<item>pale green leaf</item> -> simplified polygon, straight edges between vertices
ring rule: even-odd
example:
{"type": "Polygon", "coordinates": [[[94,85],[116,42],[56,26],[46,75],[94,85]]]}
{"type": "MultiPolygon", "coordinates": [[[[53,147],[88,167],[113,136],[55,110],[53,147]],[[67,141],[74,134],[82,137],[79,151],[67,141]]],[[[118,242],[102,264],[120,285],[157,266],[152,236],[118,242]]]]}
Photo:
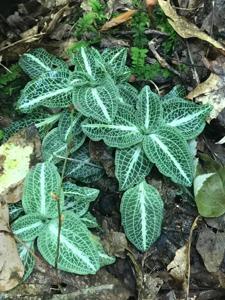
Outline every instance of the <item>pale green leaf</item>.
{"type": "Polygon", "coordinates": [[[174,128],[170,127],[161,127],[153,133],[148,135],[144,139],[143,146],[145,153],[151,162],[155,163],[160,172],[166,176],[170,177],[174,182],[187,186],[189,186],[192,184],[193,176],[193,159],[189,149],[188,145],[185,140],[182,136],[179,131],[174,128]]]}
{"type": "Polygon", "coordinates": [[[24,209],[27,214],[36,213],[45,218],[50,218],[58,216],[57,201],[60,201],[62,206],[63,200],[63,195],[61,191],[61,179],[56,167],[51,162],[46,162],[44,163],[39,163],[32,169],[29,172],[25,179],[23,192],[22,203],[24,209]]]}
{"type": "Polygon", "coordinates": [[[39,133],[41,137],[46,134],[46,133],[58,120],[60,116],[60,114],[51,115],[47,114],[42,116],[36,117],[34,116],[23,119],[17,120],[19,121],[12,122],[12,124],[4,130],[5,135],[4,136],[4,143],[11,136],[16,133],[20,130],[24,128],[29,127],[33,125],[37,128],[39,133]]]}
{"type": "Polygon", "coordinates": [[[89,228],[94,228],[99,227],[99,226],[95,217],[89,212],[86,213],[86,214],[81,217],[82,222],[89,228]]]}
{"type": "Polygon", "coordinates": [[[76,214],[80,216],[84,215],[88,210],[90,203],[96,199],[99,193],[99,190],[93,188],[83,187],[77,186],[77,185],[70,182],[67,182],[63,184],[63,190],[65,199],[64,206],[64,210],[71,210],[76,214]]]}
{"type": "MultiPolygon", "coordinates": [[[[109,73],[115,80],[120,79],[120,83],[123,76],[124,77],[127,79],[127,75],[128,69],[126,65],[127,55],[127,50],[126,48],[122,48],[117,47],[113,48],[108,48],[103,51],[102,56],[103,59],[106,65],[107,70],[109,73]]],[[[130,75],[130,70],[129,72],[129,77],[130,75]]]]}
{"type": "Polygon", "coordinates": [[[119,182],[119,186],[120,190],[125,190],[144,180],[144,179],[149,173],[151,169],[152,164],[147,158],[142,148],[142,145],[138,144],[130,148],[122,149],[117,149],[115,159],[115,174],[119,182]]]}
{"type": "MultiPolygon", "coordinates": [[[[82,275],[89,274],[95,274],[100,267],[98,251],[91,238],[91,234],[86,227],[79,218],[74,213],[70,212],[64,212],[62,225],[60,235],[59,254],[57,267],[61,270],[82,275]]],[[[48,263],[53,266],[55,265],[57,249],[58,233],[58,219],[50,221],[46,229],[42,231],[38,238],[37,245],[39,250],[41,254],[48,263]]]]}
{"type": "Polygon", "coordinates": [[[22,263],[24,267],[24,272],[23,281],[25,281],[28,279],[32,272],[34,268],[35,264],[35,259],[33,254],[34,252],[34,242],[32,241],[33,242],[28,242],[21,244],[17,244],[17,247],[20,258],[22,263]]]}
{"type": "Polygon", "coordinates": [[[142,141],[143,137],[142,133],[137,125],[135,110],[130,107],[127,110],[127,106],[120,105],[118,111],[117,115],[114,120],[112,124],[102,124],[101,122],[97,122],[91,119],[89,119],[83,122],[82,125],[83,132],[91,139],[95,141],[99,141],[99,140],[103,139],[108,146],[120,148],[126,148],[131,146],[137,144],[142,141]]]}
{"type": "Polygon", "coordinates": [[[179,85],[176,86],[168,93],[164,96],[163,97],[163,101],[168,101],[166,100],[173,101],[173,99],[179,97],[177,98],[181,98],[185,97],[186,93],[186,91],[184,87],[179,85]]]}
{"type": "Polygon", "coordinates": [[[47,134],[43,140],[42,147],[42,151],[43,159],[46,161],[54,162],[55,164],[64,159],[72,152],[75,151],[81,147],[85,140],[85,136],[82,133],[78,135],[74,136],[69,145],[60,138],[59,128],[58,127],[53,129],[47,134]]]}
{"type": "Polygon", "coordinates": [[[72,59],[72,60],[75,65],[75,71],[82,72],[85,74],[87,74],[90,78],[95,79],[99,76],[98,75],[99,69],[104,70],[105,70],[104,63],[99,52],[94,48],[87,48],[81,47],[81,48],[77,50],[72,59]]]}
{"type": "Polygon", "coordinates": [[[119,93],[113,81],[107,76],[103,81],[101,85],[95,87],[89,86],[77,87],[74,92],[73,102],[76,109],[86,116],[97,120],[101,122],[111,123],[113,120],[117,112],[118,106],[119,93]]]}
{"type": "Polygon", "coordinates": [[[204,217],[219,217],[225,213],[225,167],[220,167],[222,168],[217,169],[215,173],[208,173],[197,176],[194,181],[194,186],[195,202],[196,202],[199,214],[204,217]]]}
{"type": "Polygon", "coordinates": [[[21,201],[16,203],[10,204],[8,206],[9,210],[9,214],[10,220],[11,222],[18,218],[20,215],[21,214],[24,212],[21,201]]]}
{"type": "Polygon", "coordinates": [[[93,241],[97,248],[100,261],[100,267],[105,267],[103,266],[109,265],[115,263],[116,259],[115,257],[111,256],[108,255],[105,251],[102,245],[101,241],[99,237],[92,234],[91,236],[93,241]]]}
{"type": "Polygon", "coordinates": [[[61,108],[66,107],[72,103],[72,96],[74,88],[72,78],[70,71],[64,71],[61,70],[57,71],[53,71],[45,73],[35,80],[30,81],[25,87],[22,92],[17,104],[17,108],[22,112],[27,113],[38,107],[43,106],[51,108],[61,108]]]}
{"type": "Polygon", "coordinates": [[[101,178],[104,174],[104,169],[97,163],[91,160],[89,153],[88,147],[85,143],[81,148],[72,154],[70,158],[67,162],[65,173],[66,178],[67,177],[71,177],[78,180],[83,182],[87,182],[86,179],[90,180],[90,182],[96,181],[101,178]]]}
{"type": "Polygon", "coordinates": [[[145,133],[149,133],[152,129],[157,128],[162,120],[163,111],[162,108],[160,101],[161,101],[159,96],[151,91],[149,87],[150,86],[145,86],[141,91],[138,97],[139,98],[137,104],[137,111],[138,121],[139,125],[145,133]]]}
{"type": "Polygon", "coordinates": [[[59,133],[61,140],[65,141],[66,142],[71,140],[71,136],[77,135],[81,133],[82,132],[81,125],[82,120],[83,122],[83,118],[82,116],[79,112],[73,111],[74,112],[70,112],[64,111],[66,112],[63,112],[59,120],[58,129],[59,127],[59,133]]]}
{"type": "Polygon", "coordinates": [[[44,228],[45,224],[42,219],[41,219],[39,214],[35,213],[30,213],[30,214],[20,217],[15,221],[12,223],[11,227],[13,234],[17,236],[20,239],[24,241],[33,241],[40,233],[44,228]]]}
{"type": "Polygon", "coordinates": [[[203,130],[205,126],[205,121],[211,110],[211,107],[207,105],[198,105],[194,103],[189,101],[184,101],[186,100],[178,98],[173,101],[167,101],[163,103],[164,119],[165,123],[170,126],[175,127],[181,131],[182,135],[185,139],[190,139],[194,138],[200,134],[203,130]]]}
{"type": "Polygon", "coordinates": [[[121,213],[122,221],[127,238],[136,246],[136,248],[143,252],[148,250],[149,248],[156,240],[160,235],[161,231],[161,227],[163,216],[163,202],[158,192],[155,188],[143,181],[136,186],[126,191],[123,196],[120,209],[121,213]]]}
{"type": "Polygon", "coordinates": [[[43,74],[44,73],[55,70],[56,69],[67,69],[68,67],[64,61],[59,59],[42,48],[38,48],[22,55],[19,60],[19,64],[22,69],[26,73],[32,78],[36,78],[43,74]]]}
{"type": "Polygon", "coordinates": [[[125,82],[126,83],[121,83],[117,85],[117,87],[119,91],[120,96],[119,100],[121,104],[128,104],[134,106],[132,107],[136,107],[136,105],[138,98],[138,90],[135,88],[130,84],[125,82]]]}

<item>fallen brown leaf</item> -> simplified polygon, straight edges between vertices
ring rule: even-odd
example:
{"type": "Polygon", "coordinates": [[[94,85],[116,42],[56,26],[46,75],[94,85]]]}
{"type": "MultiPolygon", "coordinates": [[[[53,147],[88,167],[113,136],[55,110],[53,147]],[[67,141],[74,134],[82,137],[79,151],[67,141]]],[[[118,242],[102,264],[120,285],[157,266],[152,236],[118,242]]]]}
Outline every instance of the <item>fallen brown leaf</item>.
{"type": "Polygon", "coordinates": [[[13,288],[19,284],[23,276],[24,272],[24,268],[18,254],[16,245],[15,241],[11,235],[9,227],[9,215],[7,203],[0,197],[0,292],[4,292],[9,290],[13,288]]]}
{"type": "Polygon", "coordinates": [[[1,199],[8,203],[13,203],[17,202],[21,200],[23,183],[25,177],[29,170],[30,166],[32,163],[31,159],[37,160],[40,156],[40,139],[35,128],[29,136],[29,129],[25,129],[17,133],[13,136],[4,144],[0,148],[0,195],[1,199]]]}
{"type": "Polygon", "coordinates": [[[185,18],[177,14],[176,11],[171,5],[169,0],[158,0],[158,2],[161,8],[164,12],[167,17],[168,17],[168,21],[173,28],[181,37],[186,38],[191,38],[195,37],[207,42],[212,45],[216,48],[220,50],[223,55],[225,55],[225,47],[219,42],[215,40],[207,34],[199,29],[195,24],[191,23],[185,18]]]}
{"type": "Polygon", "coordinates": [[[113,18],[109,21],[104,24],[100,30],[101,31],[106,31],[121,24],[126,22],[132,18],[132,17],[136,12],[136,10],[128,10],[128,11],[121,14],[116,17],[113,18]]]}
{"type": "Polygon", "coordinates": [[[191,99],[195,98],[196,101],[205,104],[211,104],[213,108],[210,114],[209,120],[216,118],[219,114],[225,107],[225,100],[224,102],[225,96],[225,59],[222,55],[215,60],[211,62],[207,62],[207,66],[212,72],[206,81],[201,83],[193,90],[187,95],[187,99],[191,99]]]}

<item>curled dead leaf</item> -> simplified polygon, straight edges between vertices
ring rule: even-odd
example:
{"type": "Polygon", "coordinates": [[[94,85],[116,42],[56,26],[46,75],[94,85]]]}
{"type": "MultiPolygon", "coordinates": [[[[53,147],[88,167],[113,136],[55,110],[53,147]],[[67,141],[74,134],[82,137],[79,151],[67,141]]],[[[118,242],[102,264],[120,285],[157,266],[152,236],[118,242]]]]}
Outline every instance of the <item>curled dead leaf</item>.
{"type": "Polygon", "coordinates": [[[101,31],[106,31],[121,24],[126,22],[132,18],[132,17],[136,12],[136,10],[129,10],[113,18],[109,21],[104,24],[100,30],[101,31]]]}
{"type": "Polygon", "coordinates": [[[23,276],[24,272],[24,268],[18,254],[16,245],[15,241],[11,235],[9,227],[9,215],[7,203],[0,197],[0,292],[4,292],[9,290],[13,288],[19,284],[23,276]]]}
{"type": "Polygon", "coordinates": [[[207,42],[216,48],[219,49],[222,54],[225,55],[225,47],[219,42],[215,40],[207,34],[199,29],[195,24],[191,23],[185,18],[177,14],[176,11],[171,5],[169,0],[158,0],[158,2],[161,8],[164,12],[167,17],[168,17],[168,21],[175,31],[183,38],[191,38],[195,37],[207,42]]]}

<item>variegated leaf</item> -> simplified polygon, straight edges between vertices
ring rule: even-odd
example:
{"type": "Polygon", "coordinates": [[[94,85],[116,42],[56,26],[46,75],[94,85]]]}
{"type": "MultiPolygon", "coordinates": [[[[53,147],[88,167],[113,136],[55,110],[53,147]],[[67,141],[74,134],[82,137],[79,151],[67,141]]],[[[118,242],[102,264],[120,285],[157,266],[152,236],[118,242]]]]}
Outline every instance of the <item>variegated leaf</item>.
{"type": "Polygon", "coordinates": [[[144,180],[144,179],[149,173],[151,169],[152,164],[147,158],[142,148],[142,145],[138,144],[130,148],[116,150],[115,163],[115,173],[117,178],[119,182],[119,186],[120,190],[126,190],[130,188],[136,184],[144,180]]]}
{"type": "Polygon", "coordinates": [[[24,209],[27,214],[35,213],[39,214],[42,218],[49,218],[56,217],[58,214],[57,201],[60,201],[63,205],[63,195],[61,189],[61,179],[56,167],[51,162],[46,162],[44,163],[39,163],[32,169],[29,172],[25,179],[23,192],[22,203],[24,209]]]}
{"type": "Polygon", "coordinates": [[[37,128],[41,137],[46,134],[46,133],[58,120],[60,116],[60,114],[57,114],[53,115],[45,115],[37,117],[30,117],[13,122],[11,125],[4,130],[4,138],[3,142],[7,141],[8,138],[22,129],[33,125],[37,128]]]}
{"type": "Polygon", "coordinates": [[[66,112],[63,112],[59,120],[59,124],[58,125],[60,138],[65,142],[69,141],[75,135],[77,135],[81,133],[82,131],[81,127],[81,123],[83,120],[83,118],[81,114],[75,111],[74,112],[70,112],[64,111],[66,112]]]}
{"type": "Polygon", "coordinates": [[[21,201],[16,203],[10,204],[8,205],[9,211],[10,222],[14,221],[16,219],[24,212],[21,201]]]}
{"type": "Polygon", "coordinates": [[[117,89],[114,83],[110,78],[106,78],[101,85],[94,87],[89,86],[85,86],[77,88],[74,92],[73,102],[76,109],[86,116],[97,120],[101,122],[112,123],[117,112],[118,106],[118,102],[119,94],[117,89]]]}
{"type": "Polygon", "coordinates": [[[45,224],[42,219],[41,219],[39,214],[35,213],[30,213],[30,214],[19,217],[16,221],[15,220],[11,226],[12,231],[14,235],[15,235],[20,239],[24,241],[33,241],[40,233],[44,228],[45,224]]]}
{"type": "Polygon", "coordinates": [[[84,215],[88,210],[90,203],[96,199],[99,193],[99,190],[93,188],[83,187],[77,186],[77,185],[70,182],[67,182],[63,184],[63,190],[65,199],[64,206],[64,210],[72,210],[76,215],[80,216],[84,215]]]}
{"type": "Polygon", "coordinates": [[[136,105],[138,98],[138,90],[135,88],[130,84],[125,82],[126,83],[121,83],[117,85],[117,87],[119,91],[120,96],[119,100],[121,104],[128,104],[134,107],[136,107],[136,105]]]}
{"type": "Polygon", "coordinates": [[[75,65],[75,71],[81,72],[88,75],[89,77],[93,79],[97,79],[99,70],[105,70],[104,62],[99,52],[94,48],[88,48],[80,47],[82,48],[78,49],[74,55],[72,60],[75,65]]]}
{"type": "Polygon", "coordinates": [[[91,236],[93,241],[97,248],[100,261],[100,266],[103,267],[107,265],[113,264],[115,262],[116,258],[112,256],[109,256],[105,251],[102,245],[100,238],[92,234],[91,236]]]}
{"type": "Polygon", "coordinates": [[[35,259],[33,254],[34,252],[34,243],[32,240],[31,242],[27,242],[22,244],[18,244],[17,247],[20,258],[24,267],[24,272],[23,281],[25,281],[28,279],[32,272],[34,268],[35,264],[35,259]]]}
{"type": "Polygon", "coordinates": [[[186,93],[186,91],[184,87],[179,85],[175,86],[171,91],[164,96],[163,97],[163,101],[172,100],[175,98],[181,98],[185,97],[186,93]]]}
{"type": "Polygon", "coordinates": [[[143,136],[137,124],[136,118],[135,111],[132,107],[127,108],[127,106],[120,105],[118,111],[117,115],[114,120],[112,124],[103,124],[90,119],[88,119],[82,123],[82,129],[85,134],[91,139],[95,141],[99,141],[99,140],[103,139],[106,144],[112,147],[116,147],[121,149],[129,147],[133,145],[137,144],[143,140],[143,136]]]}
{"type": "Polygon", "coordinates": [[[156,94],[152,92],[148,86],[145,86],[141,91],[138,97],[139,99],[137,103],[137,113],[139,126],[142,128],[145,133],[149,133],[153,128],[157,128],[159,124],[162,119],[163,112],[162,107],[160,101],[160,97],[156,94]]]}
{"type": "Polygon", "coordinates": [[[165,123],[170,126],[175,127],[181,131],[183,137],[187,139],[192,139],[199,135],[203,130],[205,126],[205,121],[211,110],[211,107],[207,105],[198,105],[194,103],[180,98],[176,98],[176,99],[163,103],[164,119],[165,123]]]}
{"type": "Polygon", "coordinates": [[[95,217],[89,212],[86,213],[86,214],[81,217],[81,221],[89,228],[94,228],[99,227],[99,226],[95,217]]]}
{"type": "Polygon", "coordinates": [[[122,224],[124,228],[126,235],[130,242],[136,246],[136,248],[143,252],[147,251],[160,235],[161,231],[161,227],[163,216],[163,202],[157,190],[152,186],[143,181],[136,186],[126,191],[123,195],[121,204],[120,208],[122,220],[122,224]]]}
{"type": "Polygon", "coordinates": [[[60,71],[52,71],[42,74],[38,79],[30,81],[25,87],[22,91],[21,95],[17,103],[17,107],[21,112],[26,113],[30,112],[36,108],[42,106],[53,108],[59,108],[66,107],[72,103],[72,96],[74,87],[70,71],[60,71]]]}
{"type": "Polygon", "coordinates": [[[145,153],[149,160],[156,164],[161,173],[171,178],[175,182],[189,187],[192,183],[193,177],[193,159],[191,154],[187,143],[178,130],[174,128],[165,126],[160,128],[153,133],[146,135],[144,139],[143,146],[145,153]]]}
{"type": "Polygon", "coordinates": [[[106,67],[108,71],[115,80],[116,80],[127,73],[127,68],[126,64],[127,56],[127,50],[126,48],[122,48],[116,47],[114,48],[109,48],[104,50],[102,54],[102,57],[106,65],[106,67]]]}
{"type": "Polygon", "coordinates": [[[69,145],[60,138],[59,128],[58,127],[53,129],[47,134],[43,140],[42,147],[42,152],[43,158],[45,161],[54,162],[55,164],[64,159],[71,153],[79,149],[84,142],[85,140],[85,135],[81,133],[81,134],[75,136],[74,135],[72,140],[70,141],[69,145]]]}
{"type": "MultiPolygon", "coordinates": [[[[60,233],[59,255],[57,263],[57,267],[61,270],[82,275],[89,274],[95,274],[100,267],[99,257],[97,248],[93,242],[90,233],[87,228],[82,222],[74,213],[70,212],[64,212],[62,225],[60,233]]],[[[38,238],[37,245],[39,250],[41,254],[44,258],[50,265],[55,266],[57,252],[58,234],[58,219],[50,221],[48,225],[44,231],[42,231],[38,238]]]]}
{"type": "Polygon", "coordinates": [[[56,69],[68,69],[68,67],[64,61],[59,59],[42,48],[38,48],[33,50],[22,55],[20,59],[19,60],[19,64],[22,69],[26,73],[32,78],[36,78],[38,77],[44,73],[55,70],[56,69]]]}
{"type": "Polygon", "coordinates": [[[88,147],[85,143],[81,148],[72,154],[70,158],[67,162],[65,173],[66,178],[67,177],[71,177],[80,181],[86,183],[88,178],[89,183],[90,182],[96,181],[99,179],[104,175],[104,169],[97,163],[91,160],[89,152],[88,147]]]}

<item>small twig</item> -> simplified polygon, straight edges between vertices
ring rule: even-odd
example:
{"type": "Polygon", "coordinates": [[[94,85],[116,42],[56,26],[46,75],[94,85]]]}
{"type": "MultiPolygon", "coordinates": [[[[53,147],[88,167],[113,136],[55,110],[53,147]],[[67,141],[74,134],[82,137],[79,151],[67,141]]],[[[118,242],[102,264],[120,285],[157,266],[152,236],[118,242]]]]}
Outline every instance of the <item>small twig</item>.
{"type": "Polygon", "coordinates": [[[192,67],[193,65],[192,69],[193,77],[195,80],[197,84],[197,86],[200,82],[200,80],[196,69],[193,61],[192,55],[190,50],[188,41],[186,41],[187,51],[188,49],[188,54],[192,67]]]}
{"type": "Polygon", "coordinates": [[[181,74],[171,66],[170,66],[164,58],[160,56],[155,47],[155,41],[157,40],[153,39],[148,43],[149,48],[153,54],[154,56],[162,67],[165,68],[166,68],[173,73],[180,77],[181,77],[181,74]]]}
{"type": "Polygon", "coordinates": [[[188,300],[189,298],[190,281],[190,268],[191,270],[190,261],[191,247],[193,231],[196,229],[197,225],[197,223],[201,217],[199,214],[195,219],[191,227],[191,228],[188,241],[188,245],[187,260],[187,275],[186,284],[187,282],[186,290],[186,294],[185,299],[188,300]]]}

